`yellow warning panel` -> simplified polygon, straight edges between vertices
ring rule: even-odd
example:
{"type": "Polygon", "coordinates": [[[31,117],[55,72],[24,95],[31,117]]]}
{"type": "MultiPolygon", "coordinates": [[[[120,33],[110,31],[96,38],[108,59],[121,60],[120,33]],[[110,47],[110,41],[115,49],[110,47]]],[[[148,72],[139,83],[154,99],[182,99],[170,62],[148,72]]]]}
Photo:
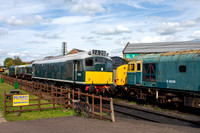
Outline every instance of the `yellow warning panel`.
{"type": "Polygon", "coordinates": [[[117,72],[116,75],[117,73],[116,80],[117,86],[121,86],[127,84],[127,75],[128,65],[127,64],[125,65],[120,66],[117,68],[117,72]]]}
{"type": "Polygon", "coordinates": [[[113,72],[109,72],[95,71],[86,71],[85,74],[85,83],[88,84],[112,84],[113,82],[112,75],[113,77],[113,72]]]}

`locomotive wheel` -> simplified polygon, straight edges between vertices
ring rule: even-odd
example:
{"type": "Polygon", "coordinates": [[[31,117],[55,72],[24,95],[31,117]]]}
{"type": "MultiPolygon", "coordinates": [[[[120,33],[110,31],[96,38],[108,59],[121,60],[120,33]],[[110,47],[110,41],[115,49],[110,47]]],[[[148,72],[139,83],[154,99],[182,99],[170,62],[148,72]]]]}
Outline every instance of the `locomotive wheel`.
{"type": "Polygon", "coordinates": [[[109,91],[111,92],[109,93],[114,93],[116,91],[116,87],[113,85],[111,85],[109,91]]]}
{"type": "Polygon", "coordinates": [[[90,85],[88,89],[90,94],[91,94],[95,93],[95,89],[94,85],[90,85]]]}

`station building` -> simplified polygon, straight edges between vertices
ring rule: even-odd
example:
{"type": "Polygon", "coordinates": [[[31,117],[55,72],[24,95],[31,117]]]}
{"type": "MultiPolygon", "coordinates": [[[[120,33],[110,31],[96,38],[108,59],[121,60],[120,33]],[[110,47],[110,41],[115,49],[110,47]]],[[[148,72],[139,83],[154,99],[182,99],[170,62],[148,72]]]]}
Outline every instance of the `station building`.
{"type": "Polygon", "coordinates": [[[200,41],[187,41],[183,42],[166,42],[148,43],[132,43],[128,42],[122,52],[123,52],[123,58],[127,60],[131,59],[140,54],[145,54],[158,53],[169,52],[180,51],[184,51],[200,49],[200,41]]]}

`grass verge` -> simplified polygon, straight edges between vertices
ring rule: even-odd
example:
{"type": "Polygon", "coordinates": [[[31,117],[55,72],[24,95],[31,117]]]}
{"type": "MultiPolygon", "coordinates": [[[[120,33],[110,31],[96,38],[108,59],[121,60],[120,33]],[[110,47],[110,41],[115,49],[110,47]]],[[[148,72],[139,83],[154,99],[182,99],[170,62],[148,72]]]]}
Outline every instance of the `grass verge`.
{"type": "MultiPolygon", "coordinates": [[[[73,111],[70,109],[66,111],[61,111],[66,108],[59,108],[57,109],[41,110],[41,112],[37,111],[22,112],[20,116],[15,116],[14,113],[9,113],[5,116],[3,117],[8,121],[19,121],[32,120],[36,119],[51,118],[66,116],[70,116],[73,115],[73,111]]],[[[4,83],[0,83],[0,109],[4,116],[4,114],[4,91],[6,91],[6,93],[9,93],[10,90],[14,90],[14,87],[4,83]]],[[[23,109],[31,109],[36,108],[38,107],[32,106],[28,107],[23,107],[23,109]]],[[[49,105],[42,105],[43,109],[45,107],[50,107],[54,106],[51,104],[47,104],[49,105]]],[[[19,107],[11,107],[6,110],[13,110],[17,108],[18,108],[19,111],[19,107]]],[[[36,96],[30,95],[30,99],[35,99],[38,97],[36,96]]],[[[21,93],[26,94],[28,93],[20,89],[20,91],[21,93]]],[[[49,101],[43,100],[41,100],[41,103],[46,103],[49,101]]],[[[37,103],[37,101],[31,101],[30,104],[37,103]]],[[[7,103],[7,105],[12,105],[12,103],[7,103]]],[[[57,104],[56,106],[58,106],[57,104]]]]}

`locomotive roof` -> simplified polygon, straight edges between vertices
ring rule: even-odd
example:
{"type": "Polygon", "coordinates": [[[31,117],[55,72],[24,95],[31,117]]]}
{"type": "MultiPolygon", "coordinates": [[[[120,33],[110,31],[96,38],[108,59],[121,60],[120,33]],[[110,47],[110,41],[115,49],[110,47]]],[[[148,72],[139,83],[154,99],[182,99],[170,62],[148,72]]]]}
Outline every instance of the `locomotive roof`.
{"type": "Polygon", "coordinates": [[[18,65],[20,66],[16,66],[19,68],[23,68],[27,65],[18,65]]]}
{"type": "Polygon", "coordinates": [[[199,60],[200,60],[200,49],[196,50],[182,51],[170,52],[155,54],[141,54],[137,56],[130,60],[132,61],[136,61],[145,59],[145,61],[153,61],[151,62],[158,61],[179,61],[184,60],[182,61],[190,60],[194,60],[192,61],[199,60]]]}
{"type": "Polygon", "coordinates": [[[87,58],[92,57],[101,57],[106,58],[111,60],[110,58],[106,56],[96,55],[89,55],[89,51],[87,52],[81,52],[74,54],[59,56],[55,56],[57,57],[43,59],[34,61],[33,64],[39,64],[52,63],[61,62],[65,62],[69,60],[78,60],[87,58]]]}

